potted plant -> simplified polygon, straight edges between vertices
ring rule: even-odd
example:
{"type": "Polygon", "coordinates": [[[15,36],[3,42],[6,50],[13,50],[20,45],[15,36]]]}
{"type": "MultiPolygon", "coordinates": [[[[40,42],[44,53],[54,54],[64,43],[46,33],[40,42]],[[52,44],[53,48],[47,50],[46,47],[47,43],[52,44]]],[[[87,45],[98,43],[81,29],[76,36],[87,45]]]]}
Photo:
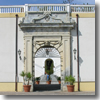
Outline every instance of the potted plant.
{"type": "Polygon", "coordinates": [[[60,85],[61,83],[61,77],[58,77],[57,79],[59,83],[60,85]]]}
{"type": "Polygon", "coordinates": [[[40,80],[40,77],[36,77],[35,79],[35,83],[38,84],[39,84],[40,80]]]}
{"type": "Polygon", "coordinates": [[[29,72],[25,73],[23,70],[20,74],[20,76],[22,76],[23,77],[24,85],[23,85],[25,93],[26,92],[30,92],[31,85],[29,85],[29,81],[31,80],[32,76],[33,75],[29,72]],[[26,84],[25,82],[25,77],[27,82],[26,84]]]}
{"type": "Polygon", "coordinates": [[[47,84],[51,84],[51,80],[50,76],[48,81],[47,79],[47,84]]]}
{"type": "Polygon", "coordinates": [[[69,82],[70,84],[71,85],[67,85],[68,92],[74,92],[74,86],[76,86],[72,84],[75,82],[75,78],[74,77],[70,75],[71,76],[66,76],[65,78],[65,82],[69,82]]]}

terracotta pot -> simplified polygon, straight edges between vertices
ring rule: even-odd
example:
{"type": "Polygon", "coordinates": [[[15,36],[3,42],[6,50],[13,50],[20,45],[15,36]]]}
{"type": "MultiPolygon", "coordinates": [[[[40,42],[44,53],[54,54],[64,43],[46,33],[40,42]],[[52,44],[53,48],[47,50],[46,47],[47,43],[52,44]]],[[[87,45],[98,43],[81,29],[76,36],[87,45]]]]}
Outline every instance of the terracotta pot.
{"type": "Polygon", "coordinates": [[[26,92],[30,92],[31,85],[23,85],[25,93],[26,92]]]}
{"type": "Polygon", "coordinates": [[[35,81],[36,84],[39,84],[39,81],[35,81]]]}
{"type": "Polygon", "coordinates": [[[61,82],[62,81],[58,80],[59,84],[61,84],[61,82]]]}
{"type": "Polygon", "coordinates": [[[74,92],[74,86],[76,85],[67,85],[68,92],[74,92]]]}
{"type": "Polygon", "coordinates": [[[51,80],[46,82],[48,83],[46,84],[51,84],[51,80]]]}

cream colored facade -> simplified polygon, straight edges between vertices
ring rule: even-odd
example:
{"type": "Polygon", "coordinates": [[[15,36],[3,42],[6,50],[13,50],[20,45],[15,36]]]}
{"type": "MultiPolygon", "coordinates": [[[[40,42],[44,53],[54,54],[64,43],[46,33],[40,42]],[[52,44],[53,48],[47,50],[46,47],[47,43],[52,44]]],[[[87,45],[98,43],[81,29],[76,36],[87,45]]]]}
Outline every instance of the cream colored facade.
{"type": "MultiPolygon", "coordinates": [[[[28,28],[27,27],[28,31],[22,26],[23,27],[18,27],[18,47],[22,52],[21,54],[22,60],[18,59],[18,91],[23,91],[23,81],[19,74],[20,74],[21,71],[30,72],[34,75],[34,62],[35,54],[39,48],[49,43],[49,46],[52,46],[56,48],[60,54],[61,64],[61,90],[63,91],[67,91],[66,84],[64,80],[65,75],[70,75],[70,69],[72,66],[72,73],[76,80],[75,85],[75,91],[77,91],[77,62],[74,58],[73,49],[78,47],[77,46],[76,30],[75,26],[75,24],[71,24],[71,25],[68,24],[65,29],[63,26],[57,26],[51,27],[54,25],[48,27],[44,26],[37,28],[34,27],[35,31],[33,33],[32,28],[30,32],[28,28]],[[55,42],[55,45],[51,44],[55,42]],[[41,46],[37,44],[42,44],[41,46]]],[[[95,13],[78,13],[79,15],[79,31],[80,37],[79,35],[80,53],[81,62],[80,67],[80,91],[95,91],[95,13]],[[87,27],[84,26],[87,25],[87,27]]],[[[16,22],[15,13],[10,13],[12,14],[0,14],[0,18],[1,22],[0,27],[2,27],[0,30],[1,35],[0,40],[1,41],[2,48],[0,50],[0,55],[1,55],[0,59],[3,63],[0,63],[1,76],[3,75],[0,80],[0,91],[15,91],[15,57],[15,48],[14,50],[15,44],[15,28],[16,22]],[[2,45],[2,44],[6,44],[4,45],[2,45]]],[[[19,17],[18,22],[19,20],[19,25],[21,25],[21,22],[25,16],[25,13],[18,13],[19,17]]],[[[76,24],[76,19],[75,17],[76,13],[71,13],[71,16],[74,21],[76,24]]],[[[66,13],[65,15],[59,15],[64,17],[67,22],[68,15],[66,13]]],[[[32,91],[33,86],[30,90],[32,91]]],[[[33,84],[32,81],[31,84],[33,84]]]]}

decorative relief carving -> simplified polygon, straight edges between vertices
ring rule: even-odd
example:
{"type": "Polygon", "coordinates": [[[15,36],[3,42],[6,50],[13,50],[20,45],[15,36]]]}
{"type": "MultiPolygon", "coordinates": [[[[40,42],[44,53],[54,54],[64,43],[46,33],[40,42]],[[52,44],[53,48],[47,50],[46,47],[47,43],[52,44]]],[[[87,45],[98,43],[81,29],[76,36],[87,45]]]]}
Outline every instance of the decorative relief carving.
{"type": "Polygon", "coordinates": [[[44,46],[52,46],[55,47],[60,53],[63,52],[58,50],[58,49],[61,45],[62,47],[62,41],[35,41],[34,44],[34,48],[35,46],[36,50],[41,47],[44,46]],[[57,48],[56,46],[57,44],[57,48]]]}

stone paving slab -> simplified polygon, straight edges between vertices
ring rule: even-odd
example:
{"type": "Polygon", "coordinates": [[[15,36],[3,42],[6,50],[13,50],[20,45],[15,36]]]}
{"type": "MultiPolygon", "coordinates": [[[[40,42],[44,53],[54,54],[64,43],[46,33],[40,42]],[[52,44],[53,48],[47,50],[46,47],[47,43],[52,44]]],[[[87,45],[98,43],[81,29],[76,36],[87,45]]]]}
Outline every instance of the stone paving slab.
{"type": "Polygon", "coordinates": [[[69,92],[55,91],[37,91],[35,92],[0,92],[0,95],[95,95],[95,92],[69,92]]]}

